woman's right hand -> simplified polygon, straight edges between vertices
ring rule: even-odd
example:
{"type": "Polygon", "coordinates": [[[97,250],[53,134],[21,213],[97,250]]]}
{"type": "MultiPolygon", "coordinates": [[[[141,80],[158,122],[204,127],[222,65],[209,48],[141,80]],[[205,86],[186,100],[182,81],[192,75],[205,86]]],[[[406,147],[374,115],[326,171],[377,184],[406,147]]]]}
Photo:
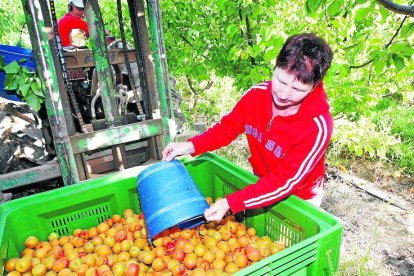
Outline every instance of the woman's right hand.
{"type": "Polygon", "coordinates": [[[194,146],[192,142],[172,142],[166,146],[162,153],[163,158],[161,159],[164,161],[169,161],[173,159],[178,156],[181,156],[191,154],[195,152],[195,150],[194,146]]]}

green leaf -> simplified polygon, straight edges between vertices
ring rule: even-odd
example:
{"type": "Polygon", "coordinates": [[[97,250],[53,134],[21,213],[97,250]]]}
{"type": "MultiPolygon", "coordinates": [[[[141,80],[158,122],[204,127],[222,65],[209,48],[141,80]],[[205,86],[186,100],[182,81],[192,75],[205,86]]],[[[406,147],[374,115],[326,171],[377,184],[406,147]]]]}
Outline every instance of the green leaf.
{"type": "Polygon", "coordinates": [[[34,94],[29,94],[25,100],[27,104],[28,104],[30,108],[37,112],[38,111],[40,110],[40,106],[42,102],[42,100],[34,94]]]}
{"type": "Polygon", "coordinates": [[[358,9],[355,15],[355,18],[356,22],[362,22],[366,20],[367,16],[370,11],[368,8],[362,8],[358,9]]]}
{"type": "Polygon", "coordinates": [[[341,28],[343,24],[337,19],[335,19],[331,21],[332,25],[336,28],[339,29],[341,28]]]}
{"type": "Polygon", "coordinates": [[[381,16],[383,20],[384,23],[385,21],[388,17],[390,15],[388,10],[381,5],[379,5],[379,10],[381,14],[381,16]]]}
{"type": "Polygon", "coordinates": [[[405,64],[404,59],[399,56],[395,54],[393,54],[392,57],[394,64],[398,72],[402,70],[403,68],[404,70],[405,64]]]}
{"type": "Polygon", "coordinates": [[[10,63],[4,67],[4,72],[5,70],[6,74],[14,73],[18,73],[20,68],[20,65],[15,61],[14,61],[10,63]]]}
{"type": "Polygon", "coordinates": [[[239,32],[239,28],[238,26],[234,24],[230,24],[228,27],[227,25],[226,32],[228,35],[233,35],[239,32]]]}
{"type": "Polygon", "coordinates": [[[370,154],[370,156],[374,157],[375,155],[375,151],[373,147],[371,145],[367,144],[368,145],[364,145],[364,150],[370,154]]]}
{"type": "Polygon", "coordinates": [[[334,16],[338,14],[340,11],[343,4],[343,0],[336,0],[338,1],[333,1],[328,7],[327,9],[328,13],[330,16],[334,16]]]}
{"type": "Polygon", "coordinates": [[[31,89],[33,92],[35,94],[39,96],[43,96],[43,95],[40,90],[38,83],[34,82],[31,85],[31,89]]]}
{"type": "Polygon", "coordinates": [[[15,74],[7,74],[5,80],[5,89],[10,90],[14,90],[18,89],[19,85],[20,78],[19,75],[15,74]]]}
{"type": "Polygon", "coordinates": [[[8,85],[9,86],[13,83],[14,79],[14,78],[16,74],[6,74],[4,83],[5,89],[8,89],[8,85]]]}
{"type": "Polygon", "coordinates": [[[306,6],[308,10],[311,14],[315,13],[318,9],[320,5],[321,1],[322,0],[307,0],[306,2],[306,6]]]}
{"type": "Polygon", "coordinates": [[[19,91],[20,91],[22,96],[24,97],[22,98],[26,98],[30,89],[31,85],[32,84],[29,83],[25,84],[19,86],[19,91]]]}
{"type": "Polygon", "coordinates": [[[410,23],[405,25],[401,28],[401,37],[407,37],[411,35],[414,31],[414,23],[410,23]]]}
{"type": "Polygon", "coordinates": [[[377,74],[381,73],[386,63],[383,59],[379,59],[374,62],[374,67],[375,71],[377,74]]]}
{"type": "Polygon", "coordinates": [[[358,156],[362,156],[363,154],[363,147],[360,145],[356,145],[354,149],[355,149],[355,154],[358,156]]]}
{"type": "Polygon", "coordinates": [[[249,45],[247,47],[247,51],[250,56],[254,58],[256,57],[256,55],[253,48],[249,45]]]}
{"type": "Polygon", "coordinates": [[[5,65],[4,57],[0,55],[0,70],[3,70],[3,68],[5,65]]]}
{"type": "Polygon", "coordinates": [[[392,44],[389,49],[390,49],[390,51],[394,53],[399,54],[407,47],[407,44],[405,43],[394,43],[396,44],[392,44]]]}
{"type": "Polygon", "coordinates": [[[244,51],[241,53],[241,59],[245,60],[249,58],[249,56],[248,52],[244,51]]]}

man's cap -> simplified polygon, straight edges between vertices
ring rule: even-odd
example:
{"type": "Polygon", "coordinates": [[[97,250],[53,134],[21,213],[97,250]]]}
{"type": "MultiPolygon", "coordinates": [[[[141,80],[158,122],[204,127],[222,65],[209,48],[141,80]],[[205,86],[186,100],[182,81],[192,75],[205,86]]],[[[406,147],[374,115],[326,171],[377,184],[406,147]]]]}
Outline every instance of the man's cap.
{"type": "Polygon", "coordinates": [[[83,0],[69,0],[68,3],[68,5],[75,5],[75,6],[80,8],[84,8],[83,0]]]}

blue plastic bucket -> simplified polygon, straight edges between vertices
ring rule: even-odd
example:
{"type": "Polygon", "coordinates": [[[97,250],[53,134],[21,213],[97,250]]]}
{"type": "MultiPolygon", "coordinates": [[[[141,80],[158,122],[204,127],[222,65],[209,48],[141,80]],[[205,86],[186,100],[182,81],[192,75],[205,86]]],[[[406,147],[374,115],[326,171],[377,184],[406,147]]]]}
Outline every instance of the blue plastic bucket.
{"type": "MultiPolygon", "coordinates": [[[[5,63],[8,64],[14,61],[19,61],[25,58],[27,60],[19,64],[22,66],[26,66],[29,70],[34,71],[36,67],[35,61],[31,50],[17,46],[3,45],[0,44],[0,56],[3,56],[5,63]]],[[[9,100],[18,101],[22,101],[15,93],[11,93],[11,91],[7,91],[4,89],[5,73],[2,71],[0,71],[0,96],[9,100]]]]}
{"type": "Polygon", "coordinates": [[[196,227],[205,221],[203,213],[209,206],[205,198],[201,193],[183,164],[176,159],[171,161],[162,161],[150,166],[142,171],[138,176],[138,193],[139,199],[144,216],[149,240],[170,227],[177,226],[181,229],[196,227]]]}

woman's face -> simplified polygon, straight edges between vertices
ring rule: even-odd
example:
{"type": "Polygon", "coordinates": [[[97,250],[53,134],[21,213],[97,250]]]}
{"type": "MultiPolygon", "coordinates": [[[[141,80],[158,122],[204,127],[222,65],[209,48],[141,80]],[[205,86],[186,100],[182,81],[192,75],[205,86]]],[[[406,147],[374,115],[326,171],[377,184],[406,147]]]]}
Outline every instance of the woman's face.
{"type": "Polygon", "coordinates": [[[305,84],[297,80],[294,75],[289,73],[282,69],[277,67],[273,73],[272,84],[272,94],[273,102],[274,106],[278,109],[286,109],[299,106],[303,100],[313,89],[314,85],[312,84],[305,84]]]}

